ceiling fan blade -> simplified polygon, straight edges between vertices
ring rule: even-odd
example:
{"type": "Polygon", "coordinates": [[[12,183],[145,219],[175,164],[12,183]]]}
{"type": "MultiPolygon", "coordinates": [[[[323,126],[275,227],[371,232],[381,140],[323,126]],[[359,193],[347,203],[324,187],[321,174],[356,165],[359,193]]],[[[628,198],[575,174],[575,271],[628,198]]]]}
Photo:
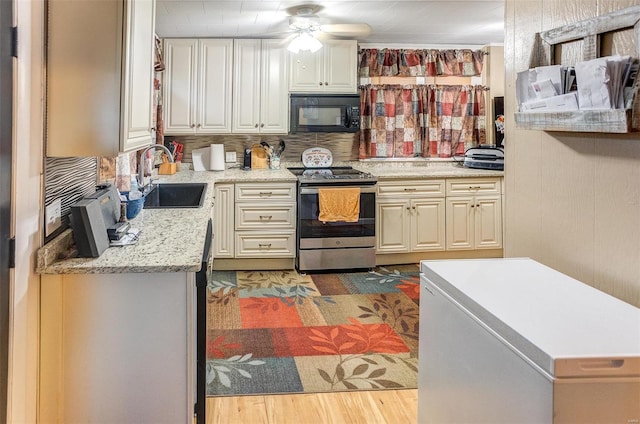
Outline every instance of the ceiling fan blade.
{"type": "Polygon", "coordinates": [[[320,28],[321,31],[337,36],[364,36],[370,34],[372,28],[367,24],[331,24],[321,25],[320,28]]]}

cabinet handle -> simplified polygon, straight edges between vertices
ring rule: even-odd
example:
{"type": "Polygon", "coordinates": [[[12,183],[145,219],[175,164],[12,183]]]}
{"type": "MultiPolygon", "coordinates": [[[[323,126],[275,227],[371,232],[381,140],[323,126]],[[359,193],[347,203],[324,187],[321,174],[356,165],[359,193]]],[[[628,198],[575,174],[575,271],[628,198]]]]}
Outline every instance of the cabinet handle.
{"type": "Polygon", "coordinates": [[[256,123],[254,126],[254,128],[258,128],[258,124],[256,123]]]}
{"type": "Polygon", "coordinates": [[[260,124],[260,127],[263,128],[264,127],[264,123],[260,124]]]}
{"type": "Polygon", "coordinates": [[[263,196],[271,196],[272,194],[272,192],[260,192],[259,195],[261,196],[265,195],[263,196]]]}
{"type": "Polygon", "coordinates": [[[259,244],[259,248],[269,248],[271,247],[271,243],[267,243],[269,244],[259,244]]]}
{"type": "Polygon", "coordinates": [[[469,186],[469,190],[478,190],[482,187],[480,186],[469,186]]]}
{"type": "Polygon", "coordinates": [[[272,218],[272,216],[260,216],[260,219],[263,220],[271,220],[272,218]]]}
{"type": "Polygon", "coordinates": [[[404,191],[415,191],[418,189],[414,188],[404,188],[404,191]]]}
{"type": "Polygon", "coordinates": [[[195,124],[191,124],[190,127],[191,128],[195,128],[195,124]]]}
{"type": "Polygon", "coordinates": [[[201,124],[198,123],[196,127],[199,128],[201,127],[201,124]]]}

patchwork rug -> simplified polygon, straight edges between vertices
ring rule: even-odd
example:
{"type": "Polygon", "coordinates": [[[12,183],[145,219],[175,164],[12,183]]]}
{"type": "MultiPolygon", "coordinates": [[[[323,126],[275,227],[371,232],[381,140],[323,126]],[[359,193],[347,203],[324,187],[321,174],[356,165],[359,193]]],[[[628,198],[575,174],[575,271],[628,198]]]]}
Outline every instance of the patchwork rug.
{"type": "Polygon", "coordinates": [[[417,388],[417,377],[419,269],[416,264],[375,268],[372,272],[317,274],[300,274],[295,271],[219,271],[213,273],[208,285],[207,338],[207,396],[225,395],[291,393],[411,388],[417,388]]]}

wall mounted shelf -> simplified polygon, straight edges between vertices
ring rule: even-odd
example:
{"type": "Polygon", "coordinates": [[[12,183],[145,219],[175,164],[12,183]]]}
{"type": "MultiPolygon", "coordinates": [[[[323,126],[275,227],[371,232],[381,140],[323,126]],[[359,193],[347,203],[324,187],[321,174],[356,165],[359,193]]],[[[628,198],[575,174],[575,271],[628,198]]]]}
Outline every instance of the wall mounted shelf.
{"type": "MultiPolygon", "coordinates": [[[[554,50],[556,45],[576,40],[583,39],[583,60],[591,60],[599,57],[601,34],[633,28],[635,36],[636,57],[640,57],[640,6],[634,6],[611,13],[564,26],[536,34],[536,48],[533,66],[541,66],[553,64],[554,50]]],[[[625,133],[640,131],[640,97],[638,93],[639,81],[636,79],[636,88],[632,108],[628,109],[596,110],[584,110],[565,112],[515,112],[516,128],[523,129],[555,131],[591,132],[614,133],[625,133]]]]}

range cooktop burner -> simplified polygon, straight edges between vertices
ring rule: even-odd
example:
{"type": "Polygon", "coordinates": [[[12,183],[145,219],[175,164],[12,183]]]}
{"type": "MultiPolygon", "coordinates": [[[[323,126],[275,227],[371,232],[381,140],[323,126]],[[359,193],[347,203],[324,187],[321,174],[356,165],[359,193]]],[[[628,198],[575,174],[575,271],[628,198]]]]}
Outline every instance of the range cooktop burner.
{"type": "Polygon", "coordinates": [[[375,184],[378,180],[371,174],[354,169],[351,167],[332,167],[328,168],[288,168],[288,170],[298,177],[299,182],[308,184],[313,183],[345,183],[349,181],[357,181],[358,183],[375,184]]]}

